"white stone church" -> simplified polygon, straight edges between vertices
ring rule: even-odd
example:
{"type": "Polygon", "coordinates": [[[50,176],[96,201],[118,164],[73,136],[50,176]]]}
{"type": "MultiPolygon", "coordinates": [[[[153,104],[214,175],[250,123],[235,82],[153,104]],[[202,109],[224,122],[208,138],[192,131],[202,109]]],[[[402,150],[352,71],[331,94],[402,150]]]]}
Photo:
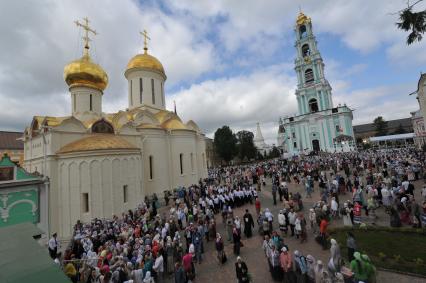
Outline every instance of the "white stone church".
{"type": "Polygon", "coordinates": [[[76,23],[85,30],[85,47],[83,57],[68,64],[64,69],[64,79],[68,86],[71,97],[71,115],[63,117],[35,116],[24,134],[24,167],[30,172],[38,172],[50,178],[49,206],[49,233],[57,232],[61,238],[70,236],[73,225],[78,219],[86,223],[95,217],[108,218],[134,208],[143,200],[144,196],[156,193],[159,197],[163,197],[163,191],[198,183],[199,179],[207,177],[207,171],[205,149],[205,137],[195,122],[191,121],[184,123],[175,112],[166,110],[164,86],[167,77],[160,61],[148,53],[146,31],[144,52],[131,58],[123,74],[128,82],[128,108],[115,113],[103,113],[102,108],[102,99],[108,83],[108,77],[105,71],[90,58],[88,33],[92,31],[86,18],[86,23],[76,23]]]}

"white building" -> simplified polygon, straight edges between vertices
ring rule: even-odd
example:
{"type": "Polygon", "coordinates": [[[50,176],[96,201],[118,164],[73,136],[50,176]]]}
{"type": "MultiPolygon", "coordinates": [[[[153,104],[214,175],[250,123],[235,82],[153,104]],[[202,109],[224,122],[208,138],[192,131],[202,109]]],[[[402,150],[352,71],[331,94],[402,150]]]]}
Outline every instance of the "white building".
{"type": "Polygon", "coordinates": [[[298,82],[296,93],[298,108],[298,115],[290,117],[288,116],[279,118],[278,146],[283,149],[284,153],[291,155],[313,151],[339,152],[355,150],[355,144],[352,123],[353,116],[352,111],[348,106],[344,105],[333,106],[331,87],[325,76],[323,60],[317,46],[317,42],[313,32],[311,19],[301,12],[297,19],[295,28],[296,38],[295,46],[297,51],[295,66],[298,82]]]}
{"type": "Polygon", "coordinates": [[[71,62],[64,69],[64,78],[69,88],[72,103],[70,116],[63,117],[35,116],[24,134],[24,158],[25,168],[30,172],[37,171],[49,177],[51,185],[49,199],[50,204],[49,219],[51,231],[56,231],[62,237],[69,237],[73,224],[78,220],[85,222],[95,217],[102,218],[120,214],[124,211],[134,208],[143,200],[144,196],[156,193],[161,197],[164,191],[180,186],[188,186],[207,176],[207,170],[205,152],[205,137],[195,122],[189,121],[184,124],[176,113],[166,110],[164,86],[167,77],[160,61],[148,54],[145,40],[144,53],[135,55],[128,63],[124,75],[128,82],[128,108],[115,113],[103,113],[102,108],[102,99],[108,83],[108,76],[101,67],[93,62],[89,55],[88,34],[90,30],[87,23],[81,25],[86,30],[84,54],[82,58],[71,62]]]}
{"type": "Polygon", "coordinates": [[[269,153],[272,149],[273,148],[269,145],[265,143],[261,130],[260,125],[259,123],[256,123],[256,129],[255,136],[253,140],[254,144],[256,147],[258,152],[262,154],[264,156],[269,153]]]}

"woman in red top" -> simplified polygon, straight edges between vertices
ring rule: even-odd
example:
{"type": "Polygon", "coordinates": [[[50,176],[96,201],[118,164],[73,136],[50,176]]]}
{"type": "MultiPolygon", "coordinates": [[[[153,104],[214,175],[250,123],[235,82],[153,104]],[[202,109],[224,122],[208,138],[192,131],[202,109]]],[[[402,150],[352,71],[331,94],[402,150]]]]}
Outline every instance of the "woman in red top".
{"type": "Polygon", "coordinates": [[[326,239],[327,229],[328,223],[325,217],[321,219],[320,225],[320,229],[321,243],[323,247],[324,250],[327,249],[326,244],[326,239]]]}
{"type": "Polygon", "coordinates": [[[184,255],[182,259],[183,267],[186,274],[186,277],[191,280],[194,279],[195,275],[193,269],[193,265],[192,261],[193,255],[190,253],[188,253],[184,255]]]}
{"type": "Polygon", "coordinates": [[[255,205],[257,215],[261,214],[260,213],[261,205],[259,198],[256,198],[255,205]]]}

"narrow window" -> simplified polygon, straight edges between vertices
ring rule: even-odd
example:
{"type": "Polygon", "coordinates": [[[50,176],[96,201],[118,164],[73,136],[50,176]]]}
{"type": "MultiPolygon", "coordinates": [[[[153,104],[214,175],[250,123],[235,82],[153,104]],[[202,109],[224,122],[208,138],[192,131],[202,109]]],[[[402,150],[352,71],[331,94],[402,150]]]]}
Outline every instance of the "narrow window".
{"type": "Polygon", "coordinates": [[[143,88],[143,82],[142,78],[139,79],[140,93],[140,104],[142,104],[143,88]]]}
{"type": "Polygon", "coordinates": [[[130,80],[130,105],[133,105],[133,101],[132,90],[132,80],[130,80]]]}
{"type": "Polygon", "coordinates": [[[193,153],[190,154],[191,168],[191,172],[194,172],[194,166],[193,153]]]}
{"type": "Polygon", "coordinates": [[[90,212],[89,211],[89,197],[88,193],[83,193],[82,196],[82,209],[84,213],[90,212]]]}
{"type": "Polygon", "coordinates": [[[153,156],[149,156],[149,168],[150,180],[154,179],[153,178],[153,156]]]}
{"type": "Polygon", "coordinates": [[[340,132],[341,130],[340,125],[336,125],[335,128],[336,128],[336,132],[340,132]]]}
{"type": "Polygon", "coordinates": [[[308,101],[310,112],[317,112],[319,110],[318,107],[318,103],[316,99],[314,98],[313,98],[308,101]]]}
{"type": "Polygon", "coordinates": [[[294,145],[294,148],[297,148],[297,143],[295,141],[293,145],[294,145]]]}
{"type": "Polygon", "coordinates": [[[295,132],[292,132],[292,138],[296,138],[295,132]]]}
{"type": "Polygon", "coordinates": [[[90,100],[89,104],[90,102],[90,111],[94,110],[93,109],[93,103],[92,98],[92,94],[90,94],[90,98],[89,96],[90,100]]]}
{"type": "Polygon", "coordinates": [[[302,46],[302,56],[305,57],[310,55],[310,49],[308,44],[306,44],[302,46]]]}
{"type": "Polygon", "coordinates": [[[314,77],[313,70],[311,69],[307,69],[305,72],[305,83],[310,83],[314,82],[314,77]]]}
{"type": "Polygon", "coordinates": [[[163,108],[165,106],[164,99],[164,95],[163,82],[161,84],[161,92],[162,104],[163,108]]]}
{"type": "Polygon", "coordinates": [[[152,96],[152,104],[155,104],[155,98],[154,83],[154,79],[151,79],[152,96]]]}
{"type": "Polygon", "coordinates": [[[124,203],[127,203],[128,201],[128,185],[124,185],[123,188],[123,199],[124,203]]]}
{"type": "Polygon", "coordinates": [[[299,32],[300,36],[301,39],[307,36],[307,30],[305,25],[301,25],[303,26],[300,26],[299,32]]]}
{"type": "Polygon", "coordinates": [[[183,175],[183,154],[181,153],[179,157],[180,159],[180,174],[183,175]]]}
{"type": "Polygon", "coordinates": [[[76,94],[74,94],[73,97],[73,103],[74,113],[76,110],[76,94]]]}

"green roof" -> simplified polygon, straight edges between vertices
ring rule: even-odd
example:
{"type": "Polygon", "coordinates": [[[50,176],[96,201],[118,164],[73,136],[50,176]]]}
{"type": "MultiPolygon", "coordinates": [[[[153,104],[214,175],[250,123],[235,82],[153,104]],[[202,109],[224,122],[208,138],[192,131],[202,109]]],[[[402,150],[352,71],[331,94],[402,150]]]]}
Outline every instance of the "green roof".
{"type": "Polygon", "coordinates": [[[0,161],[0,167],[16,167],[17,172],[16,173],[16,180],[22,180],[37,179],[37,176],[32,175],[22,168],[18,166],[13,162],[7,154],[4,154],[0,161]]]}
{"type": "Polygon", "coordinates": [[[71,282],[68,278],[62,271],[59,265],[55,264],[49,255],[46,247],[43,247],[32,237],[43,233],[33,223],[24,223],[6,227],[0,229],[0,282],[5,283],[39,282],[48,283],[67,283],[71,282]]]}

